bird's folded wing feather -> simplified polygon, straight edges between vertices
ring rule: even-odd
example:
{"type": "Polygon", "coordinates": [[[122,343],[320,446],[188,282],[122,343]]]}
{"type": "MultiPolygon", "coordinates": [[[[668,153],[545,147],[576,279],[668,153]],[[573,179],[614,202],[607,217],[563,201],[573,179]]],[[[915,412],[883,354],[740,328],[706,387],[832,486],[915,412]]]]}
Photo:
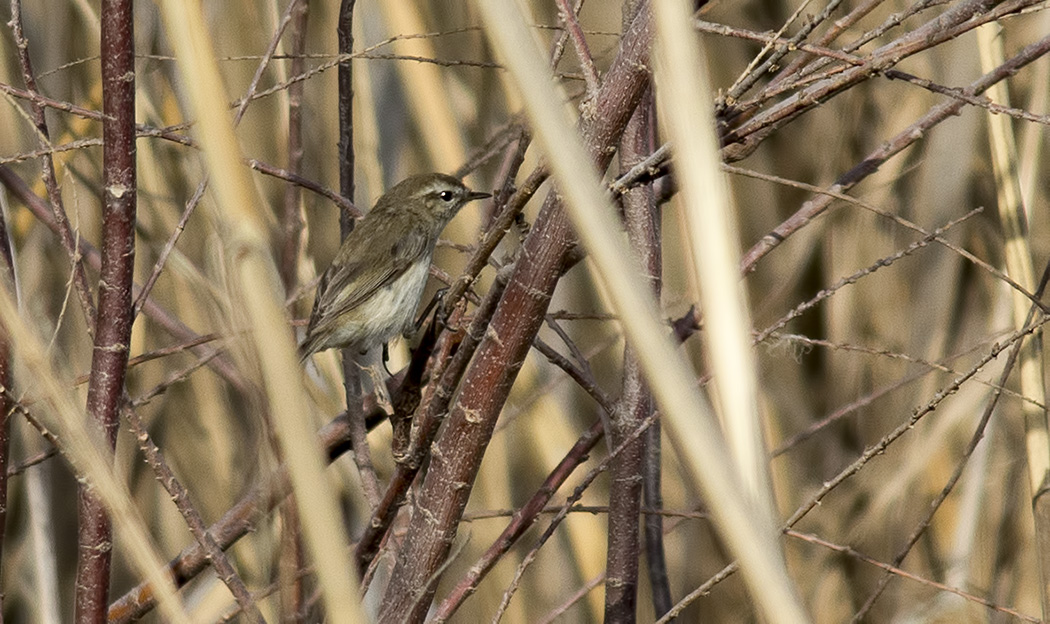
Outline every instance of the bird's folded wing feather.
{"type": "Polygon", "coordinates": [[[342,315],[359,306],[377,291],[398,279],[427,252],[430,245],[424,228],[415,228],[405,236],[396,240],[385,250],[376,247],[379,241],[361,240],[361,244],[350,247],[348,256],[328,269],[322,279],[321,293],[316,301],[309,326],[312,330],[323,318],[325,323],[334,322],[342,315]],[[390,262],[376,262],[375,253],[388,253],[392,257],[390,262]]]}

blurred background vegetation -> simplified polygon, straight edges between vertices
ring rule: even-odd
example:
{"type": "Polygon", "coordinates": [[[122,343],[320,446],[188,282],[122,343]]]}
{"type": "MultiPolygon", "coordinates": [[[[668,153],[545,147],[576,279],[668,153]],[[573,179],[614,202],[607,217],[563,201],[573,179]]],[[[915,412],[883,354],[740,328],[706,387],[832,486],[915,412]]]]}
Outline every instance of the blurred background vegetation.
{"type": "MultiPolygon", "coordinates": [[[[779,511],[786,518],[820,487],[941,391],[1014,330],[1007,284],[955,251],[933,243],[844,287],[755,347],[768,443],[779,511]],[[783,444],[831,415],[842,416],[796,445],[783,444]]],[[[469,2],[359,0],[355,16],[354,103],[356,206],[366,210],[387,187],[413,172],[459,170],[520,111],[520,103],[492,55],[469,2]]],[[[1011,621],[1014,617],[930,585],[935,581],[1037,618],[1040,602],[1019,395],[1004,395],[964,475],[901,566],[919,579],[895,577],[867,617],[871,621],[1011,621]]],[[[182,349],[131,367],[127,386],[132,399],[166,388],[137,409],[209,524],[278,467],[258,401],[182,349]]],[[[957,466],[1002,368],[1001,356],[828,496],[795,528],[891,563],[957,466]]],[[[463,575],[586,428],[599,418],[599,407],[563,371],[534,351],[517,379],[487,454],[437,599],[463,575]]],[[[984,211],[948,231],[944,237],[1002,271],[1005,262],[985,110],[969,105],[886,164],[851,192],[865,203],[933,231],[979,207],[984,211]]],[[[773,133],[739,167],[824,188],[946,97],[912,84],[877,76],[832,98],[773,133]]],[[[4,617],[11,621],[69,621],[74,590],[76,477],[57,456],[28,468],[11,481],[3,566],[4,617]]],[[[834,283],[913,244],[921,235],[862,207],[841,202],[763,258],[745,280],[757,333],[834,283]]],[[[559,621],[601,621],[608,482],[599,476],[526,573],[504,619],[511,622],[544,621],[557,607],[572,603],[559,621]]],[[[48,341],[55,366],[76,377],[90,369],[91,343],[70,285],[70,262],[51,231],[9,194],[3,205],[13,245],[24,314],[48,341]]],[[[226,285],[226,268],[208,194],[190,217],[152,292],[152,298],[198,334],[219,336],[225,348],[244,340],[226,285]]],[[[35,0],[24,5],[24,24],[42,94],[56,100],[101,110],[97,1],[35,0]]],[[[197,149],[174,141],[146,136],[138,140],[137,283],[148,277],[205,172],[197,149]]],[[[302,86],[302,176],[328,189],[339,189],[335,59],[337,2],[309,2],[302,86]]],[[[288,271],[288,313],[297,320],[308,316],[315,280],[339,248],[338,207],[310,189],[289,197],[287,180],[254,171],[253,179],[270,215],[275,257],[281,258],[283,211],[301,212],[305,220],[297,261],[288,271]]],[[[702,513],[706,503],[683,477],[673,447],[664,449],[665,539],[672,595],[679,600],[731,561],[702,513]]],[[[783,541],[790,572],[815,622],[847,622],[871,595],[883,571],[858,557],[788,536],[783,541]]],[[[101,153],[99,122],[53,109],[47,112],[59,182],[70,219],[86,241],[100,241],[101,153]]],[[[550,310],[573,317],[560,322],[604,391],[619,396],[624,338],[583,262],[563,278],[550,310]]],[[[215,96],[234,102],[243,96],[285,10],[286,1],[227,0],[203,3],[228,92],[215,96]]],[[[137,122],[191,136],[179,74],[156,6],[140,1],[136,6],[137,122]]],[[[281,41],[237,130],[244,156],[280,169],[289,162],[290,38],[281,41]]],[[[173,557],[191,541],[182,519],[143,461],[131,434],[122,430],[115,457],[163,556],[173,557]]],[[[806,189],[741,175],[730,175],[742,245],[746,251],[814,195],[806,189]]],[[[1037,273],[1048,254],[1046,117],[1040,121],[1012,121],[1037,273]]],[[[664,315],[677,320],[699,301],[675,198],[662,206],[664,315]]],[[[897,68],[943,85],[964,87],[982,74],[973,31],[903,60],[897,68]]],[[[0,112],[0,160],[44,198],[35,133],[22,100],[8,94],[0,112]]],[[[268,514],[231,551],[236,568],[251,589],[266,588],[277,576],[282,521],[268,514]]],[[[779,31],[799,4],[763,0],[749,3],[713,2],[699,18],[757,32],[779,31]]],[[[455,616],[465,622],[490,619],[521,558],[548,522],[542,517],[455,616]]],[[[701,38],[715,88],[724,93],[761,50],[761,43],[706,32],[701,38]]],[[[686,609],[683,621],[745,622],[755,617],[741,579],[731,576],[686,609]]],[[[585,2],[579,17],[599,71],[608,67],[617,48],[622,20],[620,3],[585,2]]],[[[446,231],[436,263],[448,276],[458,275],[493,208],[467,209],[446,231]]],[[[317,428],[344,409],[337,354],[320,355],[307,381],[317,428]]],[[[1007,80],[1012,106],[1045,116],[1050,87],[1050,61],[1044,57],[1007,80]]],[[[216,621],[234,602],[210,571],[182,594],[195,622],[216,621]]],[[[355,539],[368,517],[356,466],[346,455],[329,470],[348,510],[348,534],[355,539]]],[[[1046,3],[1000,21],[1007,56],[1050,33],[1046,3]]],[[[182,344],[147,314],[134,325],[131,358],[182,344]]],[[[13,465],[51,448],[24,419],[11,419],[13,465]]],[[[885,0],[828,46],[849,42],[911,5],[901,0],[885,0]]],[[[555,3],[529,0],[537,35],[550,48],[561,32],[555,3]]],[[[0,82],[23,88],[12,36],[0,33],[0,82]]],[[[371,432],[372,455],[381,481],[392,472],[389,426],[371,432]]],[[[569,94],[584,92],[578,59],[569,51],[557,67],[569,94]]],[[[468,172],[473,188],[492,189],[501,166],[498,155],[468,172]]],[[[551,503],[558,504],[609,451],[602,442],[551,503]]],[[[141,579],[117,556],[111,594],[116,598],[141,579]]],[[[928,20],[921,12],[860,49],[861,55],[928,20]]],[[[706,370],[702,330],[683,345],[700,375],[706,370]]],[[[229,363],[252,387],[257,372],[236,354],[229,363]]],[[[651,621],[648,582],[641,582],[638,617],[651,621]]],[[[518,178],[524,179],[541,157],[531,148],[518,178]]],[[[568,353],[560,336],[545,327],[540,338],[568,353]]],[[[268,621],[277,611],[277,595],[261,602],[268,621]]],[[[498,258],[514,252],[518,231],[495,253],[498,258]]],[[[489,268],[474,289],[485,293],[495,273],[489,268]]],[[[33,395],[33,382],[21,376],[19,389],[33,395]]],[[[524,213],[530,223],[541,202],[534,200],[524,213]]],[[[390,370],[406,362],[402,344],[390,370]]],[[[855,8],[849,0],[831,18],[855,8]]],[[[83,405],[86,383],[74,390],[83,405]]]]}

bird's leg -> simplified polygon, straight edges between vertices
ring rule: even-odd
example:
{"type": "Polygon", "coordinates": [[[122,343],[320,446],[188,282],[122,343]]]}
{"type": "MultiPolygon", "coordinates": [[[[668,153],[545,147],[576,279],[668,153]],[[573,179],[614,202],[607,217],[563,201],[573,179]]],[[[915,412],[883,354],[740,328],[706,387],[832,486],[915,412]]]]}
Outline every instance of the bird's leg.
{"type": "Polygon", "coordinates": [[[388,343],[384,342],[382,347],[382,351],[381,358],[382,364],[385,371],[389,377],[393,377],[393,372],[392,374],[388,367],[389,352],[388,347],[388,343]]]}
{"type": "Polygon", "coordinates": [[[415,322],[415,327],[416,331],[421,329],[431,311],[437,307],[438,312],[435,317],[435,321],[444,324],[444,316],[441,312],[441,306],[439,305],[443,300],[448,290],[446,286],[437,291],[415,322]],[[442,317],[440,320],[436,317],[442,317]]]}

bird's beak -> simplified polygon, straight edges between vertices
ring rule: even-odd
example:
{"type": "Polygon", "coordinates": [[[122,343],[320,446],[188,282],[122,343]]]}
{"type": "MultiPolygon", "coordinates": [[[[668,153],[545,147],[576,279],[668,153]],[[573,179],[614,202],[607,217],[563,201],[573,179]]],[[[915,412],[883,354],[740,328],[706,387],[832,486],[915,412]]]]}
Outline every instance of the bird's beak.
{"type": "Polygon", "coordinates": [[[467,195],[466,200],[471,201],[493,197],[491,193],[480,192],[474,191],[470,191],[467,195]]]}

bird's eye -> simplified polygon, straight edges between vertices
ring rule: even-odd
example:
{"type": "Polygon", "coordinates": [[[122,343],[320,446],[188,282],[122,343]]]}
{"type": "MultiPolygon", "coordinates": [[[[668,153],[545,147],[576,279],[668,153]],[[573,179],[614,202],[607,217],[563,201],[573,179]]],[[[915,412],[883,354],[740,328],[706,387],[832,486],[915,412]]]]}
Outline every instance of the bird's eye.
{"type": "Polygon", "coordinates": [[[444,190],[438,194],[439,198],[443,201],[448,202],[452,201],[454,197],[454,193],[448,190],[444,190]]]}

